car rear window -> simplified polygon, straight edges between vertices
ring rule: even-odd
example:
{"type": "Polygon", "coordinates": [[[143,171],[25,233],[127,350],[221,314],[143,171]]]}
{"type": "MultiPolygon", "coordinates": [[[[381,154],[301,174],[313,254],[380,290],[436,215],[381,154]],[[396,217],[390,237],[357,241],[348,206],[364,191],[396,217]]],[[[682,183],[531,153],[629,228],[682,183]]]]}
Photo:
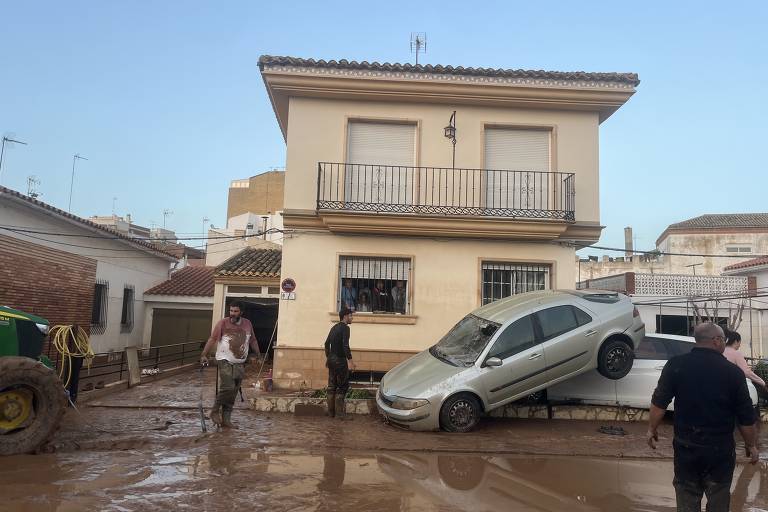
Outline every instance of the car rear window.
{"type": "Polygon", "coordinates": [[[591,316],[577,307],[573,306],[573,310],[575,314],[577,322],[579,326],[585,325],[589,323],[593,320],[591,316]]]}

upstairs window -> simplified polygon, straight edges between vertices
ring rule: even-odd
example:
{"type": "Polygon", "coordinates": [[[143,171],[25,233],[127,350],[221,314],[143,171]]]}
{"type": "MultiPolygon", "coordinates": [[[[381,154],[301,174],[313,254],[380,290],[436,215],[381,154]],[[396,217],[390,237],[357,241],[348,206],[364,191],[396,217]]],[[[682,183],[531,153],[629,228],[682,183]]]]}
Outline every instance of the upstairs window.
{"type": "Polygon", "coordinates": [[[738,245],[734,244],[726,246],[726,253],[752,253],[752,246],[742,244],[738,245]]]}

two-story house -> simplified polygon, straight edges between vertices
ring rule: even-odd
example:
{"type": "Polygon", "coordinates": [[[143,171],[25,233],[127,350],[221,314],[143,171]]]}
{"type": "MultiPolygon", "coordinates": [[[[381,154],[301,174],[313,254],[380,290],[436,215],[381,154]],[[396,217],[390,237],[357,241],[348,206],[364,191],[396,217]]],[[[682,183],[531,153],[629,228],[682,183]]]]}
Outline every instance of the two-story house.
{"type": "Polygon", "coordinates": [[[294,299],[281,301],[274,377],[279,387],[323,387],[327,379],[322,346],[329,328],[344,304],[356,310],[351,341],[357,369],[383,373],[402,360],[436,342],[460,318],[481,305],[516,293],[549,288],[574,288],[574,243],[593,244],[600,237],[598,132],[600,124],[630,99],[639,82],[636,74],[530,71],[320,60],[263,56],[258,63],[287,147],[284,212],[285,235],[281,275],[296,282],[294,299]]]}

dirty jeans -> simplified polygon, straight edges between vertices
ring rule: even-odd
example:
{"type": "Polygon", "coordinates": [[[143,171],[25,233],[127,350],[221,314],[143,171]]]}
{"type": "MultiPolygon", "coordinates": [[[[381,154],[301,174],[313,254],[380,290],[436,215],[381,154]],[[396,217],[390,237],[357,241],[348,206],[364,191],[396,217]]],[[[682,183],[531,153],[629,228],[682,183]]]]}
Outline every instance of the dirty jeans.
{"type": "Polygon", "coordinates": [[[673,441],[674,453],[674,468],[675,474],[673,482],[676,494],[678,512],[700,512],[702,497],[705,493],[708,501],[706,512],[727,512],[730,507],[730,490],[735,464],[735,444],[732,437],[722,439],[720,443],[703,445],[676,439],[673,441]]]}
{"type": "Polygon", "coordinates": [[[225,360],[217,360],[218,372],[218,392],[214,406],[214,408],[221,406],[224,413],[231,413],[234,403],[244,375],[244,364],[240,363],[231,363],[225,360]]]}
{"type": "Polygon", "coordinates": [[[349,373],[347,359],[332,355],[327,360],[326,366],[327,366],[329,372],[328,385],[328,394],[340,393],[344,397],[349,387],[349,373]]]}

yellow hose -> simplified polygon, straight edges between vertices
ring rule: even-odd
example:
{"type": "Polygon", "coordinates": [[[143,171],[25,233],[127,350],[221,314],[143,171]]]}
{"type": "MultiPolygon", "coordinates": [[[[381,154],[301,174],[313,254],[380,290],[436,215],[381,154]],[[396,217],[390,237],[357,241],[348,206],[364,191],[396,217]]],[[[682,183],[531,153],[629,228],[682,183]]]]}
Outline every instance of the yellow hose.
{"type": "Polygon", "coordinates": [[[62,363],[59,376],[65,388],[69,386],[72,374],[72,358],[83,358],[87,368],[89,368],[94,357],[94,353],[91,347],[87,333],[78,325],[76,333],[73,325],[56,325],[51,328],[49,332],[53,346],[62,357],[62,363]],[[74,339],[74,348],[70,349],[69,339],[74,339]],[[66,381],[64,378],[65,366],[67,370],[66,381]]]}

